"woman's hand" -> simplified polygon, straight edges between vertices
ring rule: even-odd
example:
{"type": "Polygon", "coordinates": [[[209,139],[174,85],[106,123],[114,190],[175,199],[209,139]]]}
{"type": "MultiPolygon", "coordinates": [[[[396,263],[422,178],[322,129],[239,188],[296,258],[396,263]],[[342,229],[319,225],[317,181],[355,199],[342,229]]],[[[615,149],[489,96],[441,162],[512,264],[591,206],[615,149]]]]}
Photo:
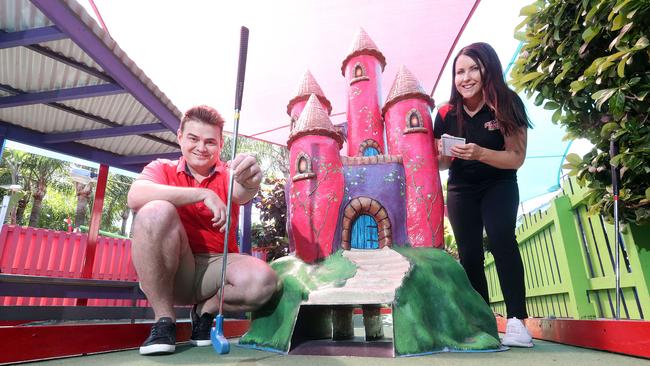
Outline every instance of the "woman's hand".
{"type": "Polygon", "coordinates": [[[474,143],[465,144],[452,146],[450,150],[453,157],[459,158],[465,160],[475,160],[479,161],[482,159],[485,149],[482,147],[474,143]]]}

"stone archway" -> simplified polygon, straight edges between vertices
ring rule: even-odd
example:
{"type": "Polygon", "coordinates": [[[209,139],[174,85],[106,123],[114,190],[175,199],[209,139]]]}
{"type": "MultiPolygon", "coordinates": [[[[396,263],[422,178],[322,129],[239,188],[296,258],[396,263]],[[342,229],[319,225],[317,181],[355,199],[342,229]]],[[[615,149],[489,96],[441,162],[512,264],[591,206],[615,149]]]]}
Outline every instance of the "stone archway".
{"type": "Polygon", "coordinates": [[[364,214],[371,216],[377,222],[378,240],[378,244],[379,248],[388,247],[392,247],[392,233],[390,220],[386,209],[377,201],[368,197],[356,197],[350,201],[345,208],[342,223],[342,248],[348,250],[351,248],[351,236],[352,226],[356,218],[364,214]]]}

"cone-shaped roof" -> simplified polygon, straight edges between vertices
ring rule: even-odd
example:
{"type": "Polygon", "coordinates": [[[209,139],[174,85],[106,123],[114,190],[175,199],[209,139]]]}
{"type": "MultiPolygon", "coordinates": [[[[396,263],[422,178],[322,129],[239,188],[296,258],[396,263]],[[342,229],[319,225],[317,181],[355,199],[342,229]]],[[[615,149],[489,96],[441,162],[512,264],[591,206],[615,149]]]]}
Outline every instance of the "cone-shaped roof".
{"type": "Polygon", "coordinates": [[[308,135],[314,135],[327,136],[332,138],[338,142],[340,149],[343,144],[343,137],[334,127],[328,115],[319,102],[315,94],[311,94],[299,118],[295,123],[288,138],[287,147],[290,148],[292,143],[300,137],[308,135]]]}
{"type": "Polygon", "coordinates": [[[323,106],[327,109],[328,115],[331,114],[332,108],[330,101],[326,98],[320,86],[315,79],[309,70],[307,70],[304,75],[299,85],[294,97],[290,100],[287,106],[287,114],[291,115],[291,108],[297,103],[301,101],[307,100],[311,94],[315,94],[318,98],[323,106]]]}
{"type": "Polygon", "coordinates": [[[391,87],[386,100],[385,104],[382,109],[382,115],[394,104],[404,99],[417,98],[421,99],[427,102],[432,109],[434,106],[434,101],[424,90],[414,75],[403,65],[402,65],[399,70],[391,87]]]}
{"type": "Polygon", "coordinates": [[[349,52],[348,56],[346,56],[342,63],[341,70],[343,75],[345,76],[345,68],[350,59],[356,56],[365,54],[366,55],[370,55],[376,57],[379,61],[381,65],[382,71],[383,71],[386,64],[385,58],[376,45],[363,28],[360,28],[356,35],[355,34],[355,39],[349,52]]]}

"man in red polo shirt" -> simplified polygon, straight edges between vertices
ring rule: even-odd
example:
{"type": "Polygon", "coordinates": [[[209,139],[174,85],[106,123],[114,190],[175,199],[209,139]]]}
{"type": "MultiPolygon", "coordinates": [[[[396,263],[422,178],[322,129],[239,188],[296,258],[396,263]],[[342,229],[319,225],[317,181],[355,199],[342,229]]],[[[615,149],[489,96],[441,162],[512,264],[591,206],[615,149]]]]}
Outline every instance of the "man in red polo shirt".
{"type": "Polygon", "coordinates": [[[262,178],[262,173],[254,157],[246,154],[240,154],[228,165],[220,162],[219,157],[223,145],[222,132],[224,120],[214,108],[199,105],[187,111],[181,121],[177,136],[183,157],[174,161],[159,159],[146,166],[128,192],[128,206],[138,213],[135,218],[132,245],[132,256],[142,289],[154,310],[156,322],[152,327],[150,335],[140,348],[142,355],[173,353],[175,349],[175,320],[174,305],[194,304],[191,312],[192,326],[191,344],[199,346],[211,345],[210,329],[218,309],[218,292],[221,280],[221,268],[225,231],[229,174],[234,174],[233,201],[229,242],[229,252],[224,295],[224,310],[240,312],[257,309],[273,295],[278,282],[275,273],[266,263],[254,257],[238,254],[236,240],[239,206],[251,200],[257,192],[262,178]]]}

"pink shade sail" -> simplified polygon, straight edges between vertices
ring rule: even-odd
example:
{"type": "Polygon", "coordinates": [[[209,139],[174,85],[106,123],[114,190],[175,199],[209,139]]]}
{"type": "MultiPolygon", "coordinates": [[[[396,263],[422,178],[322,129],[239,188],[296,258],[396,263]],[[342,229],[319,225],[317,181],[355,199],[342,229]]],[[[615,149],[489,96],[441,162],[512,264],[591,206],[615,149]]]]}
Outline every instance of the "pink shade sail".
{"type": "Polygon", "coordinates": [[[332,105],[332,123],[345,122],[346,94],[346,80],[341,74],[341,65],[352,48],[360,28],[364,30],[385,58],[386,64],[382,77],[381,90],[382,104],[401,65],[405,65],[430,94],[459,35],[478,4],[479,0],[415,0],[411,1],[373,0],[209,2],[194,1],[176,2],[140,2],[118,3],[106,0],[95,0],[97,5],[113,37],[173,101],[182,111],[196,104],[212,104],[227,118],[226,131],[231,130],[230,114],[233,108],[238,31],[241,24],[250,28],[248,62],[239,132],[244,135],[286,146],[290,120],[286,109],[308,69],[332,105]]]}

